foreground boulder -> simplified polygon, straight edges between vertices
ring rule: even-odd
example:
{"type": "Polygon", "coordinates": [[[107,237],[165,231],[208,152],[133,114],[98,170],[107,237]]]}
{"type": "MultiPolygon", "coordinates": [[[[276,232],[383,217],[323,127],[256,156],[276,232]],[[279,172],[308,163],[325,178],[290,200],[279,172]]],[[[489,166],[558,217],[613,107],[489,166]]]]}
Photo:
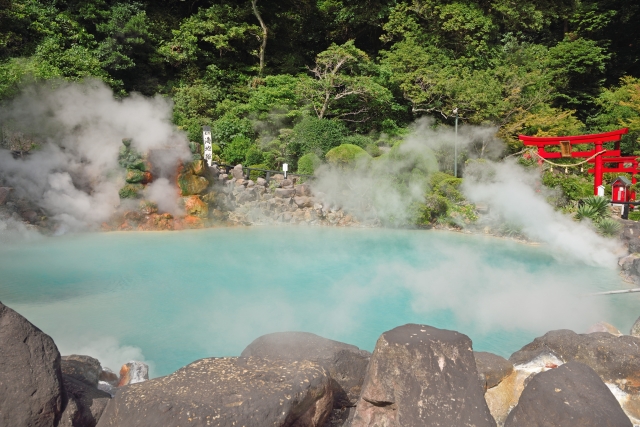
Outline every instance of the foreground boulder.
{"type": "Polygon", "coordinates": [[[0,426],[18,426],[41,427],[55,426],[60,418],[64,402],[62,378],[60,363],[60,355],[56,346],[51,338],[13,310],[0,303],[0,426]]]}
{"type": "Polygon", "coordinates": [[[334,382],[334,395],[336,407],[354,406],[360,394],[364,377],[371,353],[360,349],[355,346],[324,338],[314,334],[305,332],[282,332],[269,334],[259,337],[243,350],[241,357],[248,357],[252,356],[270,359],[305,360],[313,361],[324,367],[329,373],[334,382]]]}
{"type": "Polygon", "coordinates": [[[488,389],[495,387],[505,378],[514,372],[513,364],[501,356],[486,352],[474,352],[474,356],[479,378],[482,386],[485,391],[488,389]]]}
{"type": "Polygon", "coordinates": [[[82,381],[94,387],[97,387],[102,370],[100,362],[93,357],[80,355],[61,356],[61,369],[63,374],[73,377],[77,380],[82,381]]]}
{"type": "Polygon", "coordinates": [[[330,378],[322,367],[310,361],[271,361],[259,358],[211,358],[198,360],[168,376],[130,385],[121,389],[107,407],[97,426],[140,427],[208,426],[229,427],[235,426],[254,427],[274,426],[321,427],[331,410],[333,398],[330,378]]]}
{"type": "Polygon", "coordinates": [[[571,361],[557,368],[535,375],[525,388],[516,407],[511,411],[505,423],[505,427],[534,427],[543,426],[566,427],[632,427],[632,424],[609,389],[603,382],[595,371],[584,364],[571,361]]]}
{"type": "Polygon", "coordinates": [[[63,374],[63,381],[68,400],[67,404],[59,422],[58,427],[95,427],[103,412],[111,398],[109,394],[99,390],[95,387],[88,384],[84,381],[80,380],[73,376],[63,374]]]}
{"type": "Polygon", "coordinates": [[[353,421],[352,427],[396,426],[409,427],[427,426],[452,427],[473,427],[495,426],[495,422],[489,412],[478,377],[471,341],[467,336],[453,331],[443,330],[424,325],[408,324],[384,333],[379,338],[369,364],[353,421]]]}
{"type": "Polygon", "coordinates": [[[592,368],[604,382],[610,383],[629,393],[640,393],[640,338],[625,335],[617,336],[604,332],[599,332],[588,334],[578,334],[569,330],[558,330],[549,332],[543,336],[537,338],[512,355],[509,360],[516,365],[526,364],[539,357],[552,356],[557,358],[564,362],[575,361],[583,363],[592,368]]]}

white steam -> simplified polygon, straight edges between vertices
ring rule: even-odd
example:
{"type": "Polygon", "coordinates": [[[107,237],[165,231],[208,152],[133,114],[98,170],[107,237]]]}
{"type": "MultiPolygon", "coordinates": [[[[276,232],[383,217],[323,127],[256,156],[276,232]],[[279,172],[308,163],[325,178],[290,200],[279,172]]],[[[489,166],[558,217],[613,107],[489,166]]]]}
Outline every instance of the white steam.
{"type": "Polygon", "coordinates": [[[503,150],[503,144],[494,137],[495,129],[486,127],[461,127],[457,136],[452,128],[446,127],[435,128],[433,120],[423,119],[417,121],[410,134],[400,143],[393,147],[389,153],[374,159],[360,159],[355,168],[349,169],[341,169],[324,165],[317,173],[318,178],[313,185],[315,191],[323,194],[322,200],[330,206],[341,207],[362,219],[380,219],[391,224],[404,225],[410,221],[412,204],[423,201],[429,185],[428,176],[440,168],[449,167],[453,170],[454,153],[453,148],[456,144],[459,151],[459,165],[466,157],[476,157],[481,155],[487,158],[496,158],[503,150]]]}
{"type": "Polygon", "coordinates": [[[147,186],[144,193],[146,199],[153,201],[156,203],[160,212],[166,212],[175,215],[182,215],[184,212],[179,205],[178,201],[179,193],[177,188],[166,178],[159,178],[147,186]]]}
{"type": "MultiPolygon", "coordinates": [[[[123,170],[118,166],[118,155],[124,138],[133,138],[132,146],[142,154],[154,150],[161,150],[171,157],[173,163],[190,158],[186,137],[171,124],[171,102],[162,97],[146,98],[135,93],[123,99],[117,99],[106,85],[94,80],[81,83],[56,83],[55,87],[43,85],[31,87],[15,99],[0,107],[0,123],[6,129],[18,130],[41,144],[41,148],[22,159],[14,159],[7,150],[0,150],[0,184],[11,186],[17,197],[26,199],[41,208],[60,225],[58,231],[90,229],[107,220],[119,205],[118,191],[124,184],[123,170]]],[[[168,192],[165,185],[163,193],[159,188],[149,194],[163,204],[168,192]]]]}
{"type": "Polygon", "coordinates": [[[488,163],[480,166],[481,171],[469,170],[463,183],[464,194],[473,202],[486,203],[506,221],[518,225],[529,238],[547,244],[557,255],[576,259],[592,265],[615,268],[617,258],[622,255],[620,245],[616,240],[605,238],[595,233],[586,223],[574,221],[571,217],[554,210],[544,197],[541,188],[539,172],[526,170],[511,160],[500,163],[488,163]]]}
{"type": "Polygon", "coordinates": [[[495,137],[496,128],[461,126],[457,136],[451,127],[434,127],[431,120],[420,120],[404,141],[392,148],[389,153],[374,159],[360,159],[355,168],[341,169],[325,165],[317,172],[318,178],[313,185],[315,191],[328,207],[340,207],[364,220],[379,219],[388,224],[407,225],[412,220],[412,206],[425,200],[425,194],[429,189],[429,176],[438,169],[452,172],[455,146],[458,152],[458,174],[464,178],[462,191],[470,202],[487,204],[498,221],[519,226],[528,238],[546,244],[557,256],[573,258],[591,265],[615,267],[617,258],[622,255],[620,245],[614,240],[601,237],[588,224],[576,222],[569,216],[556,211],[545,199],[538,171],[528,171],[511,161],[496,162],[505,145],[495,137]],[[464,159],[483,157],[484,162],[475,162],[466,169],[464,159]]]}

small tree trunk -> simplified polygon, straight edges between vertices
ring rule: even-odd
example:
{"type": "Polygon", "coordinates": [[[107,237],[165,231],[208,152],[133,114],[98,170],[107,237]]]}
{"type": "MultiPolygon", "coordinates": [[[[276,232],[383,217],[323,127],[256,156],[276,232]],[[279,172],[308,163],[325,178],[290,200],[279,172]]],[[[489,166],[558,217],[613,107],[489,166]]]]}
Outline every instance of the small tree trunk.
{"type": "Polygon", "coordinates": [[[263,73],[264,67],[264,60],[268,34],[268,29],[261,17],[261,16],[257,8],[257,0],[251,0],[251,2],[254,14],[258,20],[262,29],[262,37],[261,44],[259,52],[259,76],[261,77],[263,73]]]}

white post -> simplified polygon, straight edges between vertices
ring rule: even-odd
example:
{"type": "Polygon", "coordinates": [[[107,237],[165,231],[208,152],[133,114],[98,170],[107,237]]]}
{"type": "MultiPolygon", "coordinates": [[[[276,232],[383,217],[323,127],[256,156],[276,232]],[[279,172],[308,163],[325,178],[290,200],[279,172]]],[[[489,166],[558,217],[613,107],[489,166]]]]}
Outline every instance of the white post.
{"type": "Polygon", "coordinates": [[[604,185],[601,185],[597,187],[597,196],[604,197],[605,195],[605,189],[604,185]]]}
{"type": "Polygon", "coordinates": [[[458,109],[456,108],[452,111],[455,115],[455,130],[454,151],[454,176],[457,177],[457,149],[458,129],[458,109]]]}
{"type": "Polygon", "coordinates": [[[208,166],[211,167],[212,165],[212,147],[211,130],[209,126],[203,126],[203,132],[204,154],[204,158],[207,162],[208,166]]]}
{"type": "Polygon", "coordinates": [[[283,163],[282,168],[283,168],[284,176],[285,180],[287,178],[288,166],[288,164],[287,163],[283,163]]]}

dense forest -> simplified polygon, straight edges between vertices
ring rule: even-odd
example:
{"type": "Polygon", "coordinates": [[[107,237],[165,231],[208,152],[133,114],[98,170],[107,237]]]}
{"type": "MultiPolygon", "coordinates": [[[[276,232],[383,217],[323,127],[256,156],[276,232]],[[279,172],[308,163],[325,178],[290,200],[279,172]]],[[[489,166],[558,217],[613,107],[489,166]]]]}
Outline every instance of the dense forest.
{"type": "Polygon", "coordinates": [[[520,149],[517,134],[562,135],[604,131],[626,126],[632,130],[622,143],[625,154],[634,154],[640,130],[640,4],[625,0],[365,0],[274,0],[218,1],[0,0],[0,100],[10,99],[27,83],[52,79],[79,80],[91,76],[106,82],[119,97],[134,91],[150,96],[158,94],[174,99],[174,123],[188,133],[190,141],[201,141],[201,126],[211,125],[216,154],[224,162],[277,168],[285,161],[306,172],[333,147],[346,143],[361,147],[374,157],[392,145],[418,117],[431,116],[436,124],[453,125],[455,108],[462,124],[494,126],[512,154],[520,149]]]}

